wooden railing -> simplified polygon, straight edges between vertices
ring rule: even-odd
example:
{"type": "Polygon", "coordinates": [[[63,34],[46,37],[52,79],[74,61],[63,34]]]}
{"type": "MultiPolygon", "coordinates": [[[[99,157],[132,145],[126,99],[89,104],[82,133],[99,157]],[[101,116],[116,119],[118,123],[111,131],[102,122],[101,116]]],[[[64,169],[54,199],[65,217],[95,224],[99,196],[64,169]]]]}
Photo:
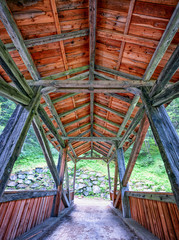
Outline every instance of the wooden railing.
{"type": "MultiPolygon", "coordinates": [[[[151,232],[160,239],[165,240],[175,240],[179,239],[179,210],[175,202],[174,197],[172,193],[150,192],[138,192],[126,191],[126,194],[129,198],[130,205],[131,217],[140,224],[151,232]]],[[[121,202],[120,198],[116,207],[121,210],[122,209],[121,202]]]]}
{"type": "MultiPolygon", "coordinates": [[[[17,237],[21,235],[32,228],[41,223],[47,218],[51,217],[52,209],[53,205],[54,197],[57,193],[57,190],[50,190],[46,191],[6,191],[0,199],[0,239],[7,240],[15,239],[17,237]]],[[[60,208],[61,212],[65,207],[61,201],[60,208]]],[[[70,192],[71,198],[73,200],[73,192],[70,192]]]]}

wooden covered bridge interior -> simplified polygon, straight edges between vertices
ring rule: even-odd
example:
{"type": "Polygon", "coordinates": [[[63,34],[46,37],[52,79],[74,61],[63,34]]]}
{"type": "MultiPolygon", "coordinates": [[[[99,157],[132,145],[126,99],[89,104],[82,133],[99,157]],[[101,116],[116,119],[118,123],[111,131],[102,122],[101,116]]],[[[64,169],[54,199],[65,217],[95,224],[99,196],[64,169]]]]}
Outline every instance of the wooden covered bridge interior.
{"type": "Polygon", "coordinates": [[[114,187],[111,191],[111,198],[114,207],[122,212],[124,218],[132,218],[160,239],[179,239],[179,138],[165,109],[171,101],[179,96],[179,37],[179,5],[177,0],[56,0],[0,0],[0,95],[16,102],[17,106],[0,137],[0,239],[15,239],[50,217],[57,218],[65,208],[70,208],[74,198],[76,165],[79,160],[101,159],[105,161],[109,171],[109,165],[112,160],[116,162],[114,187]],[[11,173],[13,166],[21,151],[26,135],[32,123],[33,127],[56,185],[56,189],[48,191],[29,191],[11,192],[5,191],[6,185],[11,173]],[[128,183],[149,126],[150,125],[163,160],[173,193],[135,192],[129,191],[128,183]],[[63,181],[67,161],[74,161],[74,189],[71,193],[68,188],[64,192],[63,181]],[[59,152],[59,162],[56,168],[49,145],[49,140],[59,152]],[[124,160],[124,153],[133,143],[133,148],[126,167],[124,160]],[[118,179],[120,183],[120,189],[116,189],[118,179]]]}

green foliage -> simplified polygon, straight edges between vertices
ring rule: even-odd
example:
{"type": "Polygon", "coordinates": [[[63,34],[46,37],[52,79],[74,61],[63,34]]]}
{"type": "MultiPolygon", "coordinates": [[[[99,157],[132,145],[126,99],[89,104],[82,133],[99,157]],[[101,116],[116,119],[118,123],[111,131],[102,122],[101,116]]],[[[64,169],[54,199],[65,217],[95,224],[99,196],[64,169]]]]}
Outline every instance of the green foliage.
{"type": "Polygon", "coordinates": [[[0,134],[1,134],[8,121],[12,114],[16,106],[17,105],[13,102],[5,98],[0,96],[0,134]]]}
{"type": "MultiPolygon", "coordinates": [[[[167,174],[166,173],[165,168],[153,136],[151,129],[149,127],[145,140],[143,144],[135,166],[131,176],[130,180],[133,184],[132,190],[143,190],[136,185],[139,183],[149,187],[154,191],[171,191],[171,189],[167,174]]],[[[45,167],[46,163],[41,149],[39,145],[32,127],[30,127],[23,147],[21,153],[14,166],[13,171],[24,170],[29,170],[33,168],[40,167],[45,167]]],[[[13,102],[2,97],[0,97],[0,133],[2,132],[9,119],[13,112],[16,106],[13,102]]],[[[83,160],[77,163],[77,169],[81,168],[91,171],[101,172],[107,176],[107,167],[105,161],[93,160],[83,160]]],[[[179,99],[175,99],[167,108],[168,115],[169,115],[178,133],[179,131],[179,99]]],[[[125,160],[127,165],[127,163],[131,153],[132,145],[125,153],[125,160]]],[[[111,177],[114,177],[114,171],[115,167],[114,162],[110,162],[110,169],[111,177]]],[[[58,152],[50,145],[56,164],[58,157],[58,152]]],[[[71,161],[67,164],[71,169],[74,165],[71,161]]],[[[98,153],[94,152],[95,157],[100,155],[98,153]]],[[[88,153],[85,157],[90,155],[88,153]]]]}

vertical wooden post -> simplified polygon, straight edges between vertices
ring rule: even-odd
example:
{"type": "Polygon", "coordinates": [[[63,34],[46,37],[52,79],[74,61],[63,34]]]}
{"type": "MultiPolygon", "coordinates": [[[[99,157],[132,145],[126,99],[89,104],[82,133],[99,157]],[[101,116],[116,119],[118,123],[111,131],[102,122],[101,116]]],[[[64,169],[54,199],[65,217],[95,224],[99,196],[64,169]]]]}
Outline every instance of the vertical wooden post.
{"type": "Polygon", "coordinates": [[[119,148],[118,150],[116,147],[117,157],[118,167],[120,183],[121,193],[122,209],[123,217],[128,218],[131,216],[130,211],[129,199],[128,198],[125,193],[125,191],[129,191],[129,189],[128,184],[125,188],[122,184],[122,181],[124,176],[125,170],[125,164],[124,157],[123,148],[119,148]]]}
{"type": "Polygon", "coordinates": [[[111,185],[110,172],[109,164],[107,164],[108,177],[109,187],[109,193],[111,193],[111,185]]]}
{"type": "Polygon", "coordinates": [[[67,145],[63,150],[61,162],[61,164],[59,176],[60,180],[60,184],[57,189],[57,192],[55,205],[54,212],[53,211],[52,216],[57,217],[59,215],[59,211],[62,195],[64,175],[66,163],[67,151],[67,145]]]}
{"type": "Polygon", "coordinates": [[[113,205],[114,205],[116,197],[117,186],[118,176],[118,166],[116,158],[115,161],[115,170],[114,183],[113,198],[113,205]]]}
{"type": "Polygon", "coordinates": [[[58,174],[59,174],[61,166],[62,156],[61,152],[59,152],[59,154],[57,166],[57,170],[58,174]]]}
{"type": "Polygon", "coordinates": [[[67,194],[69,202],[71,202],[70,194],[70,190],[69,181],[68,168],[67,164],[66,162],[65,174],[66,184],[66,189],[67,187],[66,191],[67,189],[67,194]]]}
{"type": "Polygon", "coordinates": [[[142,89],[142,98],[150,124],[153,133],[156,141],[165,166],[166,171],[168,175],[174,195],[176,202],[179,208],[179,160],[178,162],[179,156],[179,137],[168,115],[164,106],[157,107],[153,107],[150,102],[150,98],[149,97],[146,89],[142,89]]]}
{"type": "Polygon", "coordinates": [[[75,195],[75,187],[76,173],[76,161],[75,159],[74,169],[73,182],[73,191],[75,195]]]}

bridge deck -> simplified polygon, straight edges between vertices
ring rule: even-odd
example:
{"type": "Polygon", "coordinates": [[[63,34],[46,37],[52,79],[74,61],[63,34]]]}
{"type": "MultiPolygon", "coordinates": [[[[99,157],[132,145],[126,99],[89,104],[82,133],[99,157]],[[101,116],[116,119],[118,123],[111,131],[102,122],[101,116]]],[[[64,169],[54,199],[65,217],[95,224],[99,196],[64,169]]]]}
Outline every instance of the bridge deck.
{"type": "Polygon", "coordinates": [[[109,201],[86,199],[75,199],[75,209],[59,223],[55,227],[49,231],[43,239],[56,240],[60,239],[63,240],[88,240],[99,239],[108,240],[127,239],[125,240],[132,239],[138,239],[138,237],[132,232],[130,230],[116,214],[114,214],[109,206],[109,201]]]}

